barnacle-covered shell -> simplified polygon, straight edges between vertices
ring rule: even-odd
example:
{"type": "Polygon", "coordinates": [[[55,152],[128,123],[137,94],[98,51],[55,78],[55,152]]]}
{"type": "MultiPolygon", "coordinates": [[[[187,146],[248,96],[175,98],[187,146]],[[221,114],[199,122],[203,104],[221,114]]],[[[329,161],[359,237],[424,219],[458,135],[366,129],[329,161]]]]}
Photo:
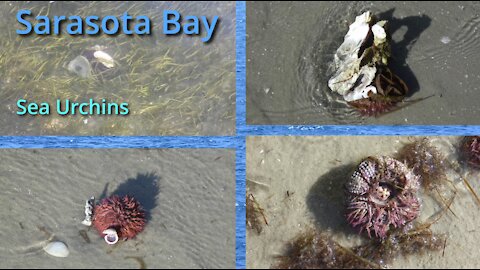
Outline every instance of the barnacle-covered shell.
{"type": "Polygon", "coordinates": [[[370,237],[385,238],[390,229],[395,228],[401,228],[419,216],[420,209],[420,201],[417,195],[419,187],[419,176],[415,175],[413,171],[401,162],[393,158],[386,156],[381,156],[377,157],[369,157],[362,161],[346,185],[347,201],[347,220],[353,227],[366,232],[370,237]]]}

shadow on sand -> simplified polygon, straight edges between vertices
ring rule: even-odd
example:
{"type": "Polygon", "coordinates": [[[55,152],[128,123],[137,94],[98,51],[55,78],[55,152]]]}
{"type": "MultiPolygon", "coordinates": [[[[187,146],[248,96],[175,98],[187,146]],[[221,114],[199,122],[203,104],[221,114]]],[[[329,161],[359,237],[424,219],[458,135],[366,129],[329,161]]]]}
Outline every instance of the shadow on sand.
{"type": "Polygon", "coordinates": [[[334,168],[325,174],[319,177],[308,193],[307,198],[307,204],[308,208],[314,215],[316,224],[322,229],[329,229],[335,232],[346,234],[352,233],[352,230],[346,221],[344,216],[345,208],[344,186],[347,181],[357,166],[357,164],[342,165],[334,168]]]}
{"type": "Polygon", "coordinates": [[[121,197],[127,195],[133,196],[137,199],[144,209],[146,213],[147,222],[151,220],[151,212],[157,205],[157,201],[160,191],[159,182],[161,178],[154,172],[147,173],[138,173],[136,177],[127,179],[124,183],[120,184],[114,191],[108,194],[108,183],[106,184],[102,193],[99,198],[100,200],[113,195],[117,195],[121,197]]]}

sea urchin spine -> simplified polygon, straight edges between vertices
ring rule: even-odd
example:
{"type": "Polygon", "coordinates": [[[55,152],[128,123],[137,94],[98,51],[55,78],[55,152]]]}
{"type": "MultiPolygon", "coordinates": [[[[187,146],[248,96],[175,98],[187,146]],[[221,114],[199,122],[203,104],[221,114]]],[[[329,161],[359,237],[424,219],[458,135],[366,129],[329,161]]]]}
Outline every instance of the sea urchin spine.
{"type": "Polygon", "coordinates": [[[362,161],[346,185],[347,201],[347,213],[346,215],[348,223],[361,231],[366,231],[369,237],[385,238],[390,229],[395,228],[401,228],[419,216],[420,208],[420,202],[417,196],[417,192],[419,188],[419,176],[415,175],[413,171],[399,161],[390,157],[384,156],[378,157],[369,157],[362,161]]]}
{"type": "MultiPolygon", "coordinates": [[[[115,195],[108,198],[104,199],[94,207],[93,225],[102,236],[109,236],[104,232],[108,231],[115,230],[119,239],[129,239],[133,238],[144,229],[146,222],[145,213],[139,202],[134,198],[127,195],[121,198],[121,197],[115,195]]],[[[112,243],[117,241],[111,241],[112,243]]]]}

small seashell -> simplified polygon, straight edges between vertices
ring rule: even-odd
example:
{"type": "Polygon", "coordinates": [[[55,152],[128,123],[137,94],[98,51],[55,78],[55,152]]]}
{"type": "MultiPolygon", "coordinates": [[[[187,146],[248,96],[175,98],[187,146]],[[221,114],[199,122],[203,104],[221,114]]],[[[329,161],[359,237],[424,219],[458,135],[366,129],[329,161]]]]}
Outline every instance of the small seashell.
{"type": "Polygon", "coordinates": [[[62,242],[56,241],[48,243],[46,246],[43,247],[43,248],[46,253],[52,256],[57,257],[67,257],[69,254],[69,250],[67,246],[62,242]]]}
{"type": "Polygon", "coordinates": [[[114,60],[110,55],[103,51],[95,51],[94,53],[94,57],[102,64],[106,67],[109,68],[113,68],[114,66],[114,60]]]}
{"type": "Polygon", "coordinates": [[[119,238],[117,233],[116,230],[112,229],[109,229],[105,230],[101,233],[105,234],[104,240],[105,240],[107,244],[112,245],[116,244],[118,242],[119,238]]]}
{"type": "Polygon", "coordinates": [[[77,57],[68,63],[67,69],[71,72],[83,78],[87,78],[91,76],[91,66],[88,60],[88,59],[83,56],[77,56],[77,57]]]}

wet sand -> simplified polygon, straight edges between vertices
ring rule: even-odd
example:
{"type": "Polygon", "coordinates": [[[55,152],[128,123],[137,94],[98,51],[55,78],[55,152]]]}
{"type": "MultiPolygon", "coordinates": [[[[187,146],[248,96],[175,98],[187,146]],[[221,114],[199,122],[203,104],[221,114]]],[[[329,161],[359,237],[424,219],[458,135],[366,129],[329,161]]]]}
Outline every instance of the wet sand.
{"type": "Polygon", "coordinates": [[[480,97],[480,76],[478,72],[480,65],[479,21],[480,4],[473,2],[365,2],[248,2],[246,10],[247,16],[247,73],[247,124],[401,124],[480,124],[478,101],[480,97]],[[430,97],[425,100],[410,104],[404,108],[378,118],[362,119],[344,104],[329,96],[327,82],[332,72],[329,68],[336,50],[342,42],[350,24],[358,14],[369,9],[382,19],[389,19],[391,23],[393,56],[391,60],[397,74],[406,82],[410,89],[408,100],[430,97]]]}
{"type": "Polygon", "coordinates": [[[142,259],[147,268],[231,268],[235,266],[235,151],[227,149],[157,149],[153,150],[107,149],[74,149],[22,150],[0,150],[2,161],[0,168],[0,222],[2,229],[0,233],[0,268],[140,268],[142,259]],[[92,196],[100,198],[102,194],[133,194],[147,210],[148,223],[144,231],[134,239],[109,247],[93,228],[83,226],[85,200],[92,196]],[[46,254],[41,248],[41,244],[48,236],[38,228],[43,227],[69,246],[70,254],[67,258],[56,258],[46,254]],[[86,229],[90,244],[78,233],[86,229]]]}
{"type": "MultiPolygon", "coordinates": [[[[287,244],[297,235],[309,228],[315,227],[329,232],[333,239],[347,247],[352,247],[361,243],[365,239],[351,229],[344,219],[344,196],[343,185],[360,160],[371,155],[393,155],[406,143],[411,142],[413,137],[250,137],[247,141],[247,193],[252,193],[264,211],[268,224],[260,234],[252,230],[247,230],[247,268],[268,268],[275,264],[277,255],[283,255],[287,244]]],[[[456,217],[448,213],[432,226],[433,232],[446,233],[448,237],[444,252],[430,252],[420,256],[410,256],[406,258],[399,258],[389,266],[396,268],[478,268],[480,261],[479,257],[480,219],[477,214],[479,206],[455,173],[449,170],[448,175],[451,180],[455,181],[458,194],[451,208],[456,217]]],[[[445,155],[447,160],[454,162],[457,156],[456,149],[459,137],[430,137],[432,143],[445,155]]],[[[421,192],[422,203],[421,216],[416,220],[424,221],[441,208],[429,196],[421,192]]],[[[468,179],[478,194],[480,191],[479,179],[480,172],[462,170],[462,175],[468,179]]]]}

